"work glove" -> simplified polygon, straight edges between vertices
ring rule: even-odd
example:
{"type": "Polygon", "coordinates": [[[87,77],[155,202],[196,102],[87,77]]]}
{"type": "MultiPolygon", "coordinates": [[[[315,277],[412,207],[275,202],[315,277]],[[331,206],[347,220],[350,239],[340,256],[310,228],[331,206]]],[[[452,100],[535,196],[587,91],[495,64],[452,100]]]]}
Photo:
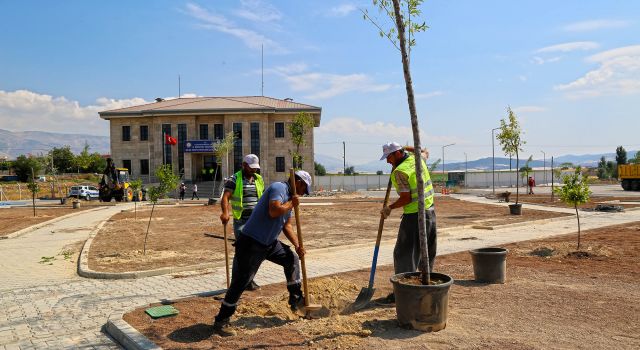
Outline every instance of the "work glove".
{"type": "Polygon", "coordinates": [[[390,214],[392,209],[388,206],[384,206],[381,210],[380,212],[384,219],[386,219],[388,218],[390,214]]]}

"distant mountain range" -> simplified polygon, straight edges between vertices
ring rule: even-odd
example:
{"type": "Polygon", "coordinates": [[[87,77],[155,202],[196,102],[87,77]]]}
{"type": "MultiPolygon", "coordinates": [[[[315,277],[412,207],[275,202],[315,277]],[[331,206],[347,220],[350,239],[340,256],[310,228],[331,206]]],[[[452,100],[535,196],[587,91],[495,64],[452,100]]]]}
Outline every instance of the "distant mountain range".
{"type": "MultiPolygon", "coordinates": [[[[605,153],[601,154],[573,155],[565,155],[554,158],[554,167],[564,163],[570,163],[577,165],[588,167],[596,167],[602,156],[608,161],[615,161],[616,153],[605,153]]],[[[315,161],[323,165],[328,172],[333,173],[343,172],[343,160],[338,158],[333,157],[320,154],[315,154],[315,161]]],[[[347,167],[354,166],[356,172],[374,173],[381,170],[385,173],[389,173],[390,167],[385,161],[374,161],[357,165],[347,163],[347,167]]],[[[493,169],[493,161],[491,157],[488,157],[475,160],[468,161],[466,165],[468,170],[482,171],[483,170],[489,171],[493,169]]],[[[465,161],[452,160],[445,163],[445,171],[464,171],[465,169],[465,161]]],[[[495,157],[495,170],[506,170],[510,169],[509,158],[499,157],[495,157]]],[[[547,158],[546,163],[541,159],[536,159],[531,161],[529,166],[533,168],[551,167],[551,159],[547,158]]],[[[628,158],[633,157],[637,151],[627,151],[628,158]]],[[[511,160],[511,168],[516,169],[516,161],[515,158],[511,160]]],[[[528,158],[520,159],[520,167],[524,166],[528,158]]],[[[436,167],[436,171],[442,171],[442,165],[441,163],[436,167]]],[[[429,165],[438,158],[428,160],[429,165]]]]}
{"type": "Polygon", "coordinates": [[[77,154],[81,152],[85,145],[85,141],[89,146],[90,153],[96,152],[107,155],[110,151],[110,142],[108,136],[101,136],[77,134],[71,134],[55,133],[35,131],[13,132],[6,130],[0,129],[0,157],[7,157],[12,160],[23,154],[31,154],[36,155],[45,154],[54,147],[62,147],[66,145],[70,146],[71,151],[77,154]]]}

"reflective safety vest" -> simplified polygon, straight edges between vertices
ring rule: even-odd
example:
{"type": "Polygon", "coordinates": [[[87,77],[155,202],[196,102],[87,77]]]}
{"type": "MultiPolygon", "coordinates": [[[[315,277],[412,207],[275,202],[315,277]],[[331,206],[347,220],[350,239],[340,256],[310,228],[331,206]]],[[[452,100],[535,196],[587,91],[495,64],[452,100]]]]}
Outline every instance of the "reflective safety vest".
{"type": "MultiPolygon", "coordinates": [[[[396,172],[401,172],[407,176],[409,180],[411,198],[411,202],[403,207],[404,213],[407,214],[418,213],[418,202],[417,179],[415,167],[415,158],[413,155],[409,155],[400,165],[398,165],[391,175],[391,179],[395,189],[398,191],[398,186],[395,175],[396,172]]],[[[421,160],[423,170],[422,175],[424,183],[425,209],[430,208],[434,202],[434,194],[433,185],[425,162],[421,160]]]]}
{"type": "Polygon", "coordinates": [[[201,170],[201,174],[205,175],[207,171],[207,169],[206,168],[202,168],[201,170]]]}
{"type": "MultiPolygon", "coordinates": [[[[236,181],[236,186],[234,192],[231,197],[231,204],[233,215],[235,219],[240,219],[243,211],[243,179],[242,170],[235,173],[236,181]]],[[[258,199],[261,197],[264,190],[264,183],[262,178],[258,173],[254,174],[255,180],[256,190],[258,199]]]]}

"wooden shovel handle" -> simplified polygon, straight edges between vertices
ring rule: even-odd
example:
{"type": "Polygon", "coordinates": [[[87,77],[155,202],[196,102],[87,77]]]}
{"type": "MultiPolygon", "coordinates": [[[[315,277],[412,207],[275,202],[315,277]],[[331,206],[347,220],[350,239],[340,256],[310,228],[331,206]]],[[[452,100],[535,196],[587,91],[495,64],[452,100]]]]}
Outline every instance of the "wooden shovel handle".
{"type": "Polygon", "coordinates": [[[230,286],[229,260],[228,244],[227,233],[227,224],[223,224],[224,230],[224,244],[226,272],[226,284],[228,290],[230,286]]]}
{"type": "MultiPolygon", "coordinates": [[[[305,306],[309,306],[309,295],[308,290],[306,268],[305,259],[304,255],[300,257],[301,268],[303,280],[303,286],[304,298],[305,306]]],[[[299,208],[295,205],[294,209],[296,225],[298,242],[300,248],[304,249],[303,239],[299,214],[299,208]]],[[[292,195],[296,197],[295,174],[294,169],[290,167],[290,183],[292,195]]]]}

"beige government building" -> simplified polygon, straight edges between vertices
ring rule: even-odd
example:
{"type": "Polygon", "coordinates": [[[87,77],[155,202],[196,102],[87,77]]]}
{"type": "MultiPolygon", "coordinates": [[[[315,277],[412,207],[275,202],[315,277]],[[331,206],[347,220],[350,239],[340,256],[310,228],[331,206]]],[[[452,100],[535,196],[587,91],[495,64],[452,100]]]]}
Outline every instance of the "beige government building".
{"type": "MultiPolygon", "coordinates": [[[[154,170],[162,164],[172,164],[176,172],[182,176],[184,182],[197,182],[218,180],[240,169],[243,156],[250,153],[256,154],[260,158],[261,172],[267,183],[286,179],[292,163],[292,152],[296,150],[287,127],[299,112],[306,112],[314,118],[316,128],[320,125],[321,108],[292,101],[260,96],[239,97],[212,97],[180,98],[168,100],[159,99],[154,103],[100,112],[99,117],[110,122],[110,135],[111,155],[117,167],[128,167],[132,178],[140,178],[147,182],[154,182],[154,170]],[[235,134],[236,141],[227,159],[217,159],[212,151],[216,143],[232,130],[235,134]],[[178,139],[176,145],[167,145],[162,137],[166,134],[178,139]]],[[[305,145],[301,151],[304,158],[303,168],[312,175],[314,171],[313,131],[306,135],[305,145]]]]}

